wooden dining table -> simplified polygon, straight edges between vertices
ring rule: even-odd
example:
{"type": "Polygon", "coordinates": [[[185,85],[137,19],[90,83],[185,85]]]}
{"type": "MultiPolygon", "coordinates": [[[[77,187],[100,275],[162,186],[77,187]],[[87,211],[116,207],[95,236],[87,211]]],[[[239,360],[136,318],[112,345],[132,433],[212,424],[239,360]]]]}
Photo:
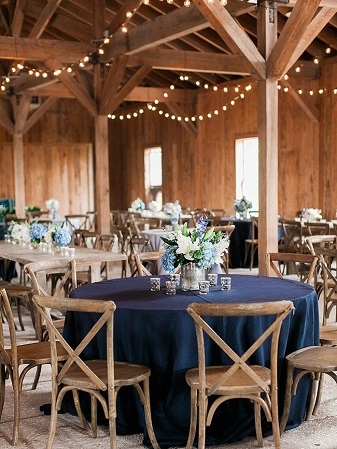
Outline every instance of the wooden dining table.
{"type": "MultiPolygon", "coordinates": [[[[118,262],[127,260],[127,256],[123,254],[95,249],[91,249],[83,247],[75,247],[75,252],[74,256],[64,256],[57,252],[53,253],[43,252],[38,249],[32,249],[28,246],[24,246],[17,244],[10,243],[5,241],[0,241],[0,257],[9,261],[13,261],[23,265],[33,262],[49,261],[52,257],[55,260],[67,260],[74,259],[82,262],[99,260],[103,262],[118,262]]],[[[101,274],[98,266],[93,268],[92,266],[91,275],[92,282],[96,282],[101,280],[101,274]]],[[[44,290],[46,287],[46,272],[38,272],[38,282],[44,290]]]]}
{"type": "MultiPolygon", "coordinates": [[[[188,435],[190,411],[190,397],[189,388],[185,380],[185,371],[197,365],[197,348],[194,324],[186,309],[191,302],[257,302],[283,300],[292,300],[296,310],[285,320],[281,332],[279,350],[279,404],[282,411],[286,373],[285,355],[303,347],[319,344],[319,319],[317,295],[311,286],[296,281],[258,276],[231,275],[232,287],[231,291],[221,291],[220,282],[206,295],[200,295],[198,291],[183,292],[179,287],[175,296],[166,295],[165,282],[169,277],[160,275],[161,289],[155,292],[150,291],[150,281],[148,277],[136,277],[110,280],[82,286],[72,291],[70,296],[74,298],[87,298],[103,300],[113,300],[117,306],[114,323],[114,352],[116,360],[125,361],[147,365],[151,370],[150,384],[152,415],[155,433],[161,448],[186,445],[188,435]]],[[[253,405],[249,401],[235,400],[224,403],[218,410],[211,425],[207,430],[207,445],[235,442],[255,433],[253,405]]],[[[122,389],[117,396],[118,431],[122,434],[144,432],[144,444],[151,448],[143,421],[142,408],[132,390],[122,389]]],[[[240,352],[248,346],[259,328],[268,325],[265,317],[259,317],[253,323],[248,317],[239,319],[230,325],[225,318],[219,318],[218,326],[224,338],[240,352]]],[[[300,425],[305,417],[310,381],[306,376],[300,382],[297,393],[293,398],[287,429],[300,425]]],[[[74,312],[66,315],[64,334],[70,345],[75,345],[87,331],[89,322],[98,318],[91,315],[80,319],[74,312]]],[[[103,331],[101,337],[93,342],[86,357],[105,358],[105,339],[103,331]]],[[[208,362],[214,364],[220,363],[218,352],[210,346],[208,356],[208,362]]],[[[269,365],[263,349],[251,363],[269,365]]],[[[271,431],[268,423],[263,421],[264,432],[271,431]]],[[[82,405],[84,410],[90,410],[90,400],[82,405]]]]}

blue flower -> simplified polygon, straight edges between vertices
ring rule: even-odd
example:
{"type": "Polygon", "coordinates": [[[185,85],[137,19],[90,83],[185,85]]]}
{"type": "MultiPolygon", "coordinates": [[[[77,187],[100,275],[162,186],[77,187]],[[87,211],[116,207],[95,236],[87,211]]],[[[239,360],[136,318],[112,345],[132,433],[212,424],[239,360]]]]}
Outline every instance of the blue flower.
{"type": "Polygon", "coordinates": [[[53,237],[56,244],[56,245],[60,246],[64,246],[68,245],[71,241],[71,236],[68,229],[64,227],[59,227],[55,232],[54,237],[53,237]]]}
{"type": "Polygon", "coordinates": [[[164,268],[167,272],[172,272],[175,270],[176,256],[176,251],[178,247],[179,246],[173,245],[167,248],[163,256],[162,257],[162,264],[164,268]]]}
{"type": "Polygon", "coordinates": [[[204,242],[203,247],[203,256],[200,262],[199,266],[204,269],[210,268],[214,265],[216,256],[216,250],[214,246],[211,242],[204,242]]]}
{"type": "Polygon", "coordinates": [[[29,234],[32,240],[36,242],[40,242],[46,233],[48,229],[47,228],[45,225],[40,223],[35,222],[33,223],[32,223],[30,227],[29,234]]]}
{"type": "Polygon", "coordinates": [[[203,215],[198,220],[196,224],[196,228],[198,236],[201,237],[205,232],[207,228],[209,220],[208,220],[207,216],[203,215]]]}

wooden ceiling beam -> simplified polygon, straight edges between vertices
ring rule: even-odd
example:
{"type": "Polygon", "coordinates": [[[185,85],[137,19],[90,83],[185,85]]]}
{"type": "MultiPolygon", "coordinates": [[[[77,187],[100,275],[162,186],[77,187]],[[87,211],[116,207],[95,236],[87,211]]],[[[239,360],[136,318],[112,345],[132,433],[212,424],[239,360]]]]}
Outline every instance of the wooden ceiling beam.
{"type": "Polygon", "coordinates": [[[43,9],[42,13],[41,13],[29,35],[30,38],[38,38],[41,36],[52,17],[55,12],[60,4],[62,0],[49,0],[43,9]]]}
{"type": "Polygon", "coordinates": [[[43,39],[22,38],[9,36],[0,36],[0,59],[6,59],[40,61],[46,60],[50,58],[61,61],[63,63],[72,63],[80,59],[89,52],[96,50],[96,46],[94,43],[62,41],[43,39]]]}
{"type": "Polygon", "coordinates": [[[115,56],[119,54],[133,54],[159,45],[208,27],[209,25],[198,9],[191,5],[189,8],[180,8],[175,10],[171,13],[159,16],[151,22],[146,22],[143,24],[131,29],[127,34],[120,31],[115,33],[109,44],[106,47],[103,59],[108,62],[115,56]]]}
{"type": "Polygon", "coordinates": [[[58,99],[59,98],[53,97],[47,97],[42,103],[28,118],[23,128],[23,134],[27,132],[45,113],[58,99]]]}
{"type": "Polygon", "coordinates": [[[141,66],[136,72],[120,89],[117,93],[111,106],[109,113],[113,112],[125,99],[130,92],[142,81],[151,70],[151,66],[141,66]]]}
{"type": "Polygon", "coordinates": [[[137,10],[140,5],[142,4],[142,0],[126,0],[117,13],[107,28],[109,35],[111,35],[118,31],[122,25],[126,22],[126,13],[129,11],[137,10]]]}
{"type": "Polygon", "coordinates": [[[203,53],[195,51],[158,50],[152,50],[148,50],[129,57],[128,65],[137,65],[146,64],[150,65],[155,69],[160,69],[186,71],[197,72],[214,73],[229,74],[248,75],[249,73],[242,61],[237,55],[228,55],[217,53],[203,53]]]}
{"type": "Polygon", "coordinates": [[[310,44],[318,35],[329,22],[332,17],[336,14],[337,10],[337,3],[335,8],[331,8],[325,7],[321,9],[313,19],[307,28],[305,33],[296,47],[294,52],[284,70],[284,74],[294,65],[302,54],[310,44]]]}
{"type": "Polygon", "coordinates": [[[306,32],[306,30],[315,14],[320,3],[320,0],[298,0],[279,37],[267,61],[267,77],[273,79],[280,79],[286,72],[289,62],[292,58],[297,48],[306,32]]]}
{"type": "Polygon", "coordinates": [[[15,6],[15,8],[12,22],[11,27],[11,34],[14,36],[20,36],[22,28],[24,17],[24,11],[27,1],[28,0],[17,0],[15,6]]]}
{"type": "Polygon", "coordinates": [[[32,93],[31,94],[33,95],[45,97],[46,96],[50,97],[67,98],[75,98],[74,94],[62,83],[58,81],[58,82],[51,85],[46,85],[42,84],[33,86],[28,88],[27,91],[32,93]]]}
{"type": "Polygon", "coordinates": [[[111,111],[111,107],[113,103],[125,73],[126,64],[128,57],[124,55],[118,55],[114,60],[110,67],[109,72],[104,82],[101,99],[101,103],[99,109],[99,114],[107,114],[111,111]]]}
{"type": "Polygon", "coordinates": [[[24,93],[23,95],[16,97],[19,98],[19,102],[16,113],[15,126],[15,133],[18,134],[23,134],[23,129],[25,124],[27,120],[30,109],[31,101],[31,95],[24,93]]]}
{"type": "Polygon", "coordinates": [[[194,2],[210,24],[224,41],[230,48],[234,54],[241,58],[247,69],[252,76],[257,79],[265,79],[266,75],[266,64],[264,59],[253,42],[236,20],[232,18],[229,12],[218,2],[208,3],[208,0],[194,0],[194,2]]]}
{"type": "Polygon", "coordinates": [[[196,90],[176,89],[168,92],[168,90],[163,88],[147,87],[142,87],[136,86],[125,98],[126,101],[134,101],[147,103],[152,102],[156,99],[161,103],[173,102],[177,102],[182,103],[191,104],[195,102],[196,94],[196,90]],[[168,94],[167,96],[164,94],[168,94]]]}
{"type": "MultiPolygon", "coordinates": [[[[93,117],[96,117],[98,112],[96,102],[83,87],[82,85],[75,80],[73,76],[72,76],[66,71],[62,70],[58,76],[59,80],[67,86],[69,90],[73,93],[75,97],[85,108],[93,117]]],[[[61,68],[61,64],[59,61],[51,60],[46,60],[45,64],[49,69],[54,70],[61,68]]]]}

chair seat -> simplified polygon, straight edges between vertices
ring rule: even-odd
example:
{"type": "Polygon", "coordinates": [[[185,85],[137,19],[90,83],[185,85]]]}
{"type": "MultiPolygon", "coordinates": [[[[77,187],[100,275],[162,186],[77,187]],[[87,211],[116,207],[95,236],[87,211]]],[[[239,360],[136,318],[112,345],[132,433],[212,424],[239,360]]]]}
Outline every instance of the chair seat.
{"type": "MultiPolygon", "coordinates": [[[[17,345],[17,359],[20,364],[46,364],[50,363],[51,357],[51,350],[50,341],[44,342],[39,342],[21,345],[17,345]]],[[[60,361],[64,360],[68,356],[67,352],[63,349],[61,345],[57,344],[58,350],[58,360],[60,361]]],[[[12,353],[11,348],[6,351],[10,354],[12,353]]]]}
{"type": "Polygon", "coordinates": [[[304,370],[311,372],[321,372],[325,373],[332,372],[337,370],[337,348],[329,346],[312,346],[303,348],[290,354],[286,357],[288,364],[296,368],[304,370]]]}
{"type": "MultiPolygon", "coordinates": [[[[151,372],[149,368],[142,365],[133,364],[124,362],[115,362],[114,367],[114,374],[115,386],[117,387],[133,385],[137,382],[141,382],[148,377],[149,377],[151,372]]],[[[74,365],[68,370],[67,374],[63,377],[62,382],[65,385],[76,385],[77,388],[95,389],[99,390],[100,388],[92,382],[89,387],[88,375],[87,377],[78,365],[74,365]]],[[[107,385],[107,365],[106,360],[90,360],[85,362],[95,374],[107,385]]]]}
{"type": "MultiPolygon", "coordinates": [[[[230,377],[223,386],[219,387],[214,394],[220,393],[221,394],[240,391],[247,394],[261,392],[262,389],[242,370],[237,370],[235,374],[230,377]]],[[[206,368],[206,388],[215,383],[231,366],[211,366],[206,368]]],[[[270,376],[270,371],[268,368],[257,365],[250,365],[250,367],[266,384],[270,385],[271,381],[270,376]]],[[[194,368],[187,371],[186,376],[186,381],[191,388],[199,388],[199,372],[198,368],[194,368]]]]}
{"type": "Polygon", "coordinates": [[[320,329],[320,340],[321,344],[326,345],[332,345],[332,344],[336,345],[337,343],[337,325],[328,325],[326,326],[322,326],[320,329]]]}

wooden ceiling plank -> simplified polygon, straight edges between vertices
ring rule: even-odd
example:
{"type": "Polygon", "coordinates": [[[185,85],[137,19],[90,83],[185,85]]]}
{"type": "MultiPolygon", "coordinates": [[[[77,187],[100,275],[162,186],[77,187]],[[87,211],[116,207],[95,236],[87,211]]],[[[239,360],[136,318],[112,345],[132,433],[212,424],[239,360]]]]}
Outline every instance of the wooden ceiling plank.
{"type": "Polygon", "coordinates": [[[293,66],[313,40],[314,40],[323,29],[337,12],[337,4],[335,8],[329,8],[325,7],[321,9],[313,19],[307,28],[307,29],[301,40],[298,44],[292,56],[289,61],[284,70],[284,74],[293,66]]]}
{"type": "Polygon", "coordinates": [[[310,101],[304,96],[299,94],[298,91],[290,80],[286,80],[282,79],[281,82],[283,85],[289,89],[289,92],[296,102],[302,109],[304,111],[311,121],[315,123],[319,123],[319,112],[317,108],[314,103],[310,101]]]}
{"type": "Polygon", "coordinates": [[[142,4],[142,0],[126,0],[125,2],[120,8],[117,14],[116,14],[111,22],[107,28],[110,36],[120,29],[121,26],[125,23],[126,19],[126,13],[130,11],[131,12],[138,9],[138,7],[142,4]]]}
{"type": "Polygon", "coordinates": [[[33,95],[35,95],[44,97],[46,96],[50,97],[65,98],[75,98],[73,93],[62,83],[58,82],[51,85],[46,85],[42,84],[31,87],[26,90],[33,95]]]}
{"type": "Polygon", "coordinates": [[[108,113],[112,112],[123,102],[126,97],[146,76],[151,70],[151,66],[141,66],[135,73],[127,82],[125,85],[120,88],[113,100],[112,104],[109,105],[111,108],[108,113]]]}
{"type": "Polygon", "coordinates": [[[151,49],[129,57],[128,65],[137,65],[146,64],[150,65],[155,69],[160,69],[212,73],[247,75],[249,74],[247,68],[239,57],[235,55],[226,55],[218,53],[202,53],[194,51],[158,50],[151,49]]]}
{"type": "Polygon", "coordinates": [[[17,0],[16,3],[12,22],[11,27],[11,34],[14,36],[20,36],[22,28],[24,17],[24,11],[27,1],[28,0],[17,0]]]}
{"type": "Polygon", "coordinates": [[[109,107],[113,100],[119,88],[125,73],[126,65],[128,57],[124,55],[120,55],[115,57],[113,62],[110,67],[109,72],[104,82],[101,98],[101,103],[99,109],[100,114],[109,114],[109,107]]]}
{"type": "Polygon", "coordinates": [[[3,127],[10,135],[14,135],[15,131],[15,127],[11,117],[11,109],[9,104],[7,101],[0,99],[0,123],[3,127]]]}
{"type": "Polygon", "coordinates": [[[279,37],[267,61],[267,78],[280,79],[285,74],[285,70],[297,47],[305,34],[306,30],[315,14],[321,0],[298,0],[279,37]]]}
{"type": "Polygon", "coordinates": [[[86,42],[79,42],[61,41],[45,39],[35,39],[6,36],[0,36],[0,59],[7,59],[39,61],[47,60],[49,58],[58,60],[64,63],[71,63],[81,59],[89,52],[96,50],[96,46],[94,43],[86,42]]]}
{"type": "MultiPolygon", "coordinates": [[[[73,93],[75,97],[86,109],[93,117],[97,117],[97,107],[96,103],[92,97],[88,93],[68,72],[62,70],[58,76],[59,80],[67,86],[69,90],[73,93]]],[[[53,60],[46,60],[45,64],[49,69],[54,70],[60,69],[62,66],[60,62],[53,60]]]]}
{"type": "Polygon", "coordinates": [[[132,29],[125,33],[120,31],[116,32],[110,42],[106,47],[104,56],[104,60],[108,61],[118,54],[133,54],[151,48],[205,28],[209,26],[205,19],[195,6],[191,6],[188,8],[180,8],[175,10],[171,13],[159,16],[151,22],[147,22],[132,29]]]}
{"type": "MultiPolygon", "coordinates": [[[[198,131],[197,127],[193,122],[182,119],[178,122],[194,137],[197,137],[198,131]]],[[[187,115],[185,113],[178,104],[174,103],[167,103],[166,106],[170,112],[171,112],[177,117],[183,117],[187,115]]]]}
{"type": "Polygon", "coordinates": [[[58,99],[59,98],[53,97],[47,97],[42,103],[28,118],[23,128],[23,133],[25,133],[33,126],[58,99]]]}
{"type": "Polygon", "coordinates": [[[241,58],[250,74],[258,79],[265,79],[266,75],[266,66],[265,61],[255,45],[237,21],[231,17],[230,13],[218,2],[208,3],[208,0],[194,0],[194,2],[201,12],[217,32],[224,41],[229,46],[233,53],[241,58]]]}
{"type": "Polygon", "coordinates": [[[49,0],[46,4],[41,14],[35,24],[29,35],[30,38],[38,38],[41,36],[52,17],[55,12],[60,4],[62,0],[49,0]]]}
{"type": "MultiPolygon", "coordinates": [[[[330,7],[332,8],[336,6],[336,0],[320,0],[320,6],[323,7],[330,7]]],[[[289,0],[289,2],[285,5],[288,7],[295,7],[296,5],[300,0],[289,0]]]]}

